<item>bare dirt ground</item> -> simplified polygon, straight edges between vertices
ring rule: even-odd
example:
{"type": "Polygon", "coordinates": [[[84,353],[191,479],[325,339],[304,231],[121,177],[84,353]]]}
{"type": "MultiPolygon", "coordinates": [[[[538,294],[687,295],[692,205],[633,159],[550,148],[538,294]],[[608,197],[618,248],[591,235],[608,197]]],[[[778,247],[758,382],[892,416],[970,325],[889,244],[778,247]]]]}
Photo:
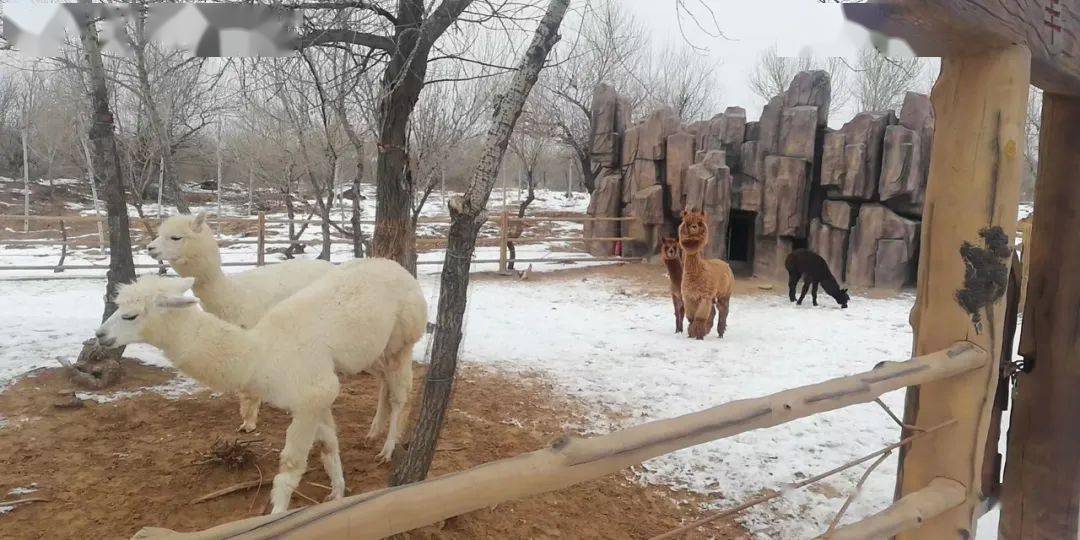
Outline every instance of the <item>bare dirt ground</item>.
{"type": "MultiPolygon", "coordinates": [[[[0,539],[127,538],[144,526],[159,526],[186,532],[253,515],[264,508],[269,486],[231,494],[200,504],[191,504],[195,498],[238,483],[273,476],[288,420],[286,413],[263,406],[259,431],[239,439],[256,439],[257,464],[234,471],[215,463],[201,463],[215,441],[236,439],[237,399],[203,392],[172,400],[149,392],[101,404],[90,401],[78,409],[55,409],[58,393],[71,388],[64,374],[56,370],[40,370],[11,385],[0,396],[0,414],[8,424],[0,429],[0,493],[34,484],[35,493],[0,498],[43,497],[49,501],[22,505],[0,516],[0,539]]],[[[648,538],[701,515],[702,497],[657,487],[641,487],[621,473],[575,487],[481,510],[407,534],[411,538],[648,538]]],[[[431,473],[441,475],[543,447],[563,433],[563,424],[576,416],[578,406],[553,394],[543,383],[465,369],[456,384],[454,401],[431,473]]],[[[384,487],[390,470],[373,462],[379,444],[367,444],[363,437],[374,411],[374,379],[364,376],[349,378],[335,406],[349,495],[384,487]]],[[[123,383],[110,391],[136,390],[169,381],[174,373],[128,361],[123,383]]],[[[320,501],[326,490],[313,484],[329,484],[314,455],[298,492],[320,501]]],[[[745,530],[727,520],[693,534],[694,538],[746,538],[745,530]]],[[[416,390],[419,397],[424,369],[416,369],[416,390]]],[[[311,504],[299,496],[293,496],[293,507],[311,504]]]]}

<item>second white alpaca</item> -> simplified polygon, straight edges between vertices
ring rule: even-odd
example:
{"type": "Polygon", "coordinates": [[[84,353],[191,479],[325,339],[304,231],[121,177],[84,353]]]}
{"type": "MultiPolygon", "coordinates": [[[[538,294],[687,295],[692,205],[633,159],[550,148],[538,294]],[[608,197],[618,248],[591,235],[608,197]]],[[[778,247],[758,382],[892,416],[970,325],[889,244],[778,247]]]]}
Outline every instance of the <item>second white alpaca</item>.
{"type": "MultiPolygon", "coordinates": [[[[218,244],[205,220],[205,212],[195,215],[177,215],[166,219],[159,228],[158,237],[148,245],[149,254],[157,260],[166,260],[179,276],[195,278],[193,290],[206,311],[234,324],[250,329],[275,305],[323,275],[334,266],[329,262],[321,260],[293,260],[232,274],[225,274],[222,270],[218,244]]],[[[242,423],[238,430],[248,432],[255,431],[260,401],[241,393],[239,397],[242,423]]]]}
{"type": "Polygon", "coordinates": [[[352,374],[371,370],[381,381],[381,394],[369,438],[376,436],[388,425],[387,437],[379,456],[382,461],[389,461],[403,429],[412,382],[411,352],[426,330],[427,306],[418,282],[398,263],[384,259],[366,259],[344,264],[274,307],[251,329],[243,329],[198,309],[198,299],[183,294],[195,283],[192,278],[164,278],[150,275],[120,289],[116,299],[118,309],[96,331],[100,344],[111,348],[141,341],[159,348],[179,370],[218,391],[242,391],[288,411],[292,415],[271,496],[274,513],[286,511],[292,493],[306,469],[308,452],[316,441],[322,442],[321,461],[331,481],[330,499],[343,497],[345,483],[331,407],[340,390],[336,370],[352,374]]]}

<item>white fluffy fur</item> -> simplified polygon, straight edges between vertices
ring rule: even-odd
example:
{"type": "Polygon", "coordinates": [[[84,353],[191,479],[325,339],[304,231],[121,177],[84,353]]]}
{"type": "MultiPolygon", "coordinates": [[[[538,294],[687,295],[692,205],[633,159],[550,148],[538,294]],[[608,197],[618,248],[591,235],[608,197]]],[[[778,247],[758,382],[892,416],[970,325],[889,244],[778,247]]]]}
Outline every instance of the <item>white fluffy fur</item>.
{"type": "MultiPolygon", "coordinates": [[[[319,260],[292,260],[239,273],[226,275],[222,270],[218,244],[205,220],[205,214],[201,213],[196,216],[180,215],[170,217],[161,224],[157,238],[148,245],[149,252],[155,259],[167,261],[180,276],[195,278],[193,290],[206,311],[224,320],[250,329],[275,305],[323,275],[333,267],[330,262],[319,260]]],[[[250,432],[256,428],[260,401],[240,393],[241,431],[250,432]]]]}
{"type": "Polygon", "coordinates": [[[377,437],[388,424],[387,438],[378,457],[388,462],[404,426],[411,387],[411,351],[426,330],[427,306],[418,282],[401,265],[387,259],[363,259],[332,269],[327,275],[270,309],[252,329],[243,329],[198,309],[198,300],[183,295],[195,280],[149,276],[121,288],[117,297],[118,310],[98,328],[99,341],[108,347],[143,341],[160,348],[178,369],[218,391],[241,391],[289,411],[292,416],[271,497],[274,513],[286,511],[291,494],[306,469],[308,454],[314,442],[322,441],[321,461],[333,485],[329,498],[341,498],[345,489],[331,405],[340,391],[336,370],[351,374],[370,370],[380,381],[380,400],[368,437],[377,437]]]}

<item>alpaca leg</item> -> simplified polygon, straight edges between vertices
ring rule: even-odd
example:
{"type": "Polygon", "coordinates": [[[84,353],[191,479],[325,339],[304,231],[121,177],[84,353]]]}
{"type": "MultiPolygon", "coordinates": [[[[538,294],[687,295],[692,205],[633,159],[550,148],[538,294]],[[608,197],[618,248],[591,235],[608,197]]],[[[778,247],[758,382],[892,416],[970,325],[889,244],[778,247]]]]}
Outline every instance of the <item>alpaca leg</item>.
{"type": "Polygon", "coordinates": [[[391,460],[393,452],[404,429],[404,425],[408,415],[408,404],[412,383],[412,345],[408,345],[399,352],[395,361],[397,365],[387,370],[386,382],[390,407],[388,434],[382,450],[377,457],[382,461],[387,462],[391,460]]]}
{"type": "Polygon", "coordinates": [[[331,490],[325,499],[328,501],[342,498],[344,494],[345,484],[336,427],[331,411],[327,409],[324,413],[316,434],[317,439],[322,443],[321,447],[320,458],[325,471],[331,482],[331,490]]]}
{"type": "Polygon", "coordinates": [[[242,423],[236,430],[240,432],[249,433],[256,429],[258,415],[261,402],[258,398],[255,398],[243,392],[239,392],[238,395],[240,402],[240,414],[242,418],[242,423]]]}
{"type": "Polygon", "coordinates": [[[385,432],[388,418],[388,386],[386,380],[385,374],[377,374],[376,376],[379,380],[379,397],[376,412],[373,418],[372,423],[366,437],[369,440],[373,440],[381,435],[385,432]]]}
{"type": "Polygon", "coordinates": [[[802,305],[804,299],[807,294],[810,287],[810,280],[804,280],[804,284],[800,295],[797,301],[797,305],[802,305]]]}
{"type": "Polygon", "coordinates": [[[690,326],[692,333],[692,337],[701,340],[708,334],[711,327],[712,318],[714,315],[713,311],[714,307],[712,301],[699,301],[696,306],[692,316],[693,320],[690,326]]]}
{"type": "Polygon", "coordinates": [[[295,415],[287,430],[285,444],[281,454],[279,466],[279,473],[275,476],[271,493],[272,514],[282,513],[287,509],[293,492],[299,483],[307,467],[307,458],[315,439],[317,429],[321,423],[319,414],[305,413],[301,415],[295,415]]]}
{"type": "Polygon", "coordinates": [[[800,278],[800,275],[796,273],[789,273],[789,278],[788,282],[789,290],[789,299],[792,303],[796,301],[796,289],[798,282],[800,278]]]}
{"type": "Polygon", "coordinates": [[[680,299],[674,296],[673,295],[673,300],[675,320],[676,333],[681,333],[683,329],[684,307],[680,299]]]}
{"type": "Polygon", "coordinates": [[[812,285],[812,305],[816,307],[818,304],[817,299],[817,295],[819,283],[815,281],[812,285]]]}
{"type": "Polygon", "coordinates": [[[718,336],[722,338],[726,331],[726,323],[728,315],[730,298],[720,298],[717,302],[717,330],[718,336]]]}

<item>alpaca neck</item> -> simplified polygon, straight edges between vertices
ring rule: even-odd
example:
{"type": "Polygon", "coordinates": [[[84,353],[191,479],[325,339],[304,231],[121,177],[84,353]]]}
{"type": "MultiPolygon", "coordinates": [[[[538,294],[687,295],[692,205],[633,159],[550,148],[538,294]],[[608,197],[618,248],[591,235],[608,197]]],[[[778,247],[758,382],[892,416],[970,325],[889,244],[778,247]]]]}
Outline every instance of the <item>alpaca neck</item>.
{"type": "Polygon", "coordinates": [[[821,282],[821,286],[825,292],[834,298],[838,298],[840,291],[839,286],[835,278],[830,271],[821,282]]]}
{"type": "Polygon", "coordinates": [[[192,291],[200,298],[212,296],[218,296],[222,294],[222,289],[228,287],[228,281],[222,269],[220,255],[215,246],[214,250],[203,256],[189,256],[170,262],[173,269],[182,277],[191,277],[196,280],[192,291]]]}
{"type": "Polygon", "coordinates": [[[682,264],[679,259],[664,259],[664,263],[668,271],[669,276],[673,285],[676,287],[681,287],[683,269],[682,268],[682,264]]]}
{"type": "Polygon", "coordinates": [[[252,352],[256,350],[256,344],[242,328],[223,321],[195,307],[170,310],[168,315],[143,332],[146,342],[161,349],[173,364],[184,373],[219,391],[233,391],[245,388],[254,371],[255,365],[252,352]]]}
{"type": "Polygon", "coordinates": [[[703,256],[701,251],[697,251],[693,252],[685,252],[682,264],[682,268],[685,275],[690,276],[695,276],[703,274],[706,270],[705,259],[703,256]]]}

